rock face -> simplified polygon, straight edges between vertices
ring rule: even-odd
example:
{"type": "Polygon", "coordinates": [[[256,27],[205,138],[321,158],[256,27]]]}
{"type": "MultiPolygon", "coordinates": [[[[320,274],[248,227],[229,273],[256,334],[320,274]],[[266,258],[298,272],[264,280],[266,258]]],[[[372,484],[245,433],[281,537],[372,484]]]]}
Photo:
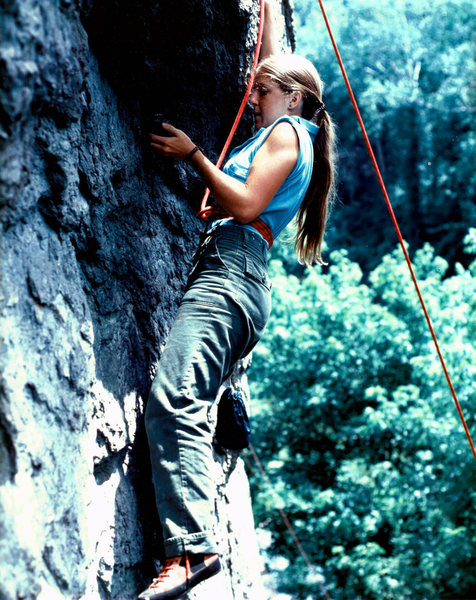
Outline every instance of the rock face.
{"type": "MultiPolygon", "coordinates": [[[[259,3],[251,0],[0,0],[1,17],[0,54],[0,115],[2,247],[1,258],[0,491],[0,599],[134,598],[155,573],[154,559],[160,556],[160,527],[155,510],[142,414],[153,372],[183,288],[202,225],[194,216],[204,187],[186,164],[156,158],[148,151],[146,134],[152,113],[161,112],[203,146],[211,159],[216,159],[241,100],[257,34],[259,3]]],[[[224,573],[197,587],[190,598],[266,598],[258,583],[259,571],[246,478],[240,459],[228,454],[217,458],[217,534],[223,550],[224,573]]],[[[237,141],[250,135],[250,117],[244,119],[237,141]]],[[[285,2],[284,13],[290,24],[290,6],[285,2]]]]}

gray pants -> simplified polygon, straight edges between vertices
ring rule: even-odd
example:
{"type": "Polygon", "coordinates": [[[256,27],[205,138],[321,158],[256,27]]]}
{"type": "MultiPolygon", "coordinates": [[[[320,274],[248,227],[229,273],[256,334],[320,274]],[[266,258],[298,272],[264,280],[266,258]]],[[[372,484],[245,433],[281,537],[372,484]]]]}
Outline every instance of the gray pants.
{"type": "Polygon", "coordinates": [[[220,386],[230,373],[236,361],[248,354],[263,333],[270,312],[270,286],[267,273],[267,244],[258,233],[236,225],[227,225],[216,228],[201,244],[189,280],[187,288],[165,346],[150,393],[146,413],[146,421],[157,506],[163,529],[166,555],[170,557],[185,554],[210,554],[218,552],[212,532],[215,486],[213,481],[212,424],[209,418],[210,408],[216,398],[220,386]]]}

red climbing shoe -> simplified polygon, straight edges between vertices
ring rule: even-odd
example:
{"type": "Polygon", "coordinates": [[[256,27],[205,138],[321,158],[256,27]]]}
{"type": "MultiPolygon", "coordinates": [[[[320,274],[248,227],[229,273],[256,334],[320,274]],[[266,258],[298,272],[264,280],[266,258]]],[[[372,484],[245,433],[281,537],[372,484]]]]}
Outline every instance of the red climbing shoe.
{"type": "Polygon", "coordinates": [[[182,594],[202,581],[212,576],[220,571],[221,567],[217,553],[212,555],[186,555],[183,557],[175,557],[167,559],[164,567],[157,577],[153,581],[149,588],[143,592],[138,596],[138,600],[170,600],[178,598],[182,594]]]}

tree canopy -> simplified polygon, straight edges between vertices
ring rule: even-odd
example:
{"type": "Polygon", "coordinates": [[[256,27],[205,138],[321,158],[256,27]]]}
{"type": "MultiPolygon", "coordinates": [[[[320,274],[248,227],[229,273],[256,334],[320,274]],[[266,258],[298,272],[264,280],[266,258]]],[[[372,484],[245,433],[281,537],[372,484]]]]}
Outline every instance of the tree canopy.
{"type": "MultiPolygon", "coordinates": [[[[476,223],[476,118],[476,94],[474,84],[476,28],[476,4],[467,0],[439,0],[431,3],[414,0],[383,2],[376,0],[330,0],[325,3],[331,24],[404,236],[413,251],[429,240],[438,254],[446,258],[452,268],[456,260],[465,263],[462,241],[468,227],[476,223]]],[[[395,234],[385,208],[317,1],[301,0],[296,4],[297,50],[315,63],[325,83],[325,104],[339,126],[340,185],[339,200],[328,236],[330,247],[348,247],[351,258],[357,260],[364,269],[373,268],[383,254],[388,253],[395,243],[395,234]]]]}
{"type": "MultiPolygon", "coordinates": [[[[327,238],[329,266],[302,269],[294,266],[289,245],[278,241],[272,251],[273,310],[265,337],[255,349],[251,371],[253,442],[272,482],[272,488],[251,470],[257,527],[268,536],[267,552],[277,588],[297,600],[323,597],[318,582],[321,578],[333,600],[361,599],[426,600],[476,597],[476,491],[475,464],[400,249],[377,184],[316,0],[296,2],[297,51],[314,61],[326,85],[324,100],[339,129],[339,199],[332,214],[327,238]],[[315,569],[309,573],[278,513],[283,507],[315,569]]],[[[476,5],[466,0],[409,1],[327,0],[326,8],[402,231],[412,255],[416,274],[461,405],[474,440],[476,433],[474,402],[476,395],[476,299],[475,51],[476,5]]]]}
{"type": "MultiPolygon", "coordinates": [[[[250,374],[253,393],[253,441],[273,483],[273,490],[264,485],[257,473],[252,477],[255,490],[255,512],[258,526],[273,532],[269,554],[286,556],[294,565],[280,579],[280,584],[296,598],[316,597],[316,583],[309,582],[304,564],[296,576],[296,549],[276,509],[284,507],[314,565],[321,568],[333,600],[356,599],[473,597],[476,592],[476,517],[475,464],[447,385],[400,249],[386,256],[370,274],[368,283],[363,283],[361,268],[349,259],[345,250],[333,251],[327,274],[317,267],[308,270],[302,279],[286,273],[280,260],[272,260],[274,306],[267,334],[255,350],[250,374]]],[[[427,245],[415,253],[415,268],[470,429],[475,432],[474,401],[476,394],[476,261],[467,269],[457,265],[457,275],[444,278],[448,264],[427,245]]],[[[466,238],[475,251],[476,229],[466,238]]]]}

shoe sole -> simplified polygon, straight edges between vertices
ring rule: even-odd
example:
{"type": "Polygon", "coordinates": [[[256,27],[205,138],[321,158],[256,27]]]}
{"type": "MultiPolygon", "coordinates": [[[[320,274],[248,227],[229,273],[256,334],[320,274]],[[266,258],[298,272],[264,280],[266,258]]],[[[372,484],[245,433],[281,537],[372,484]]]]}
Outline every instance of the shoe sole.
{"type": "Polygon", "coordinates": [[[194,574],[193,573],[189,580],[182,585],[172,590],[148,596],[146,600],[175,600],[194,587],[203,581],[210,578],[221,571],[221,567],[220,560],[217,558],[214,562],[194,574]]]}
{"type": "Polygon", "coordinates": [[[192,570],[192,575],[188,582],[188,589],[209,578],[221,571],[221,564],[218,556],[212,563],[199,571],[195,574],[193,574],[193,567],[192,570]]]}

